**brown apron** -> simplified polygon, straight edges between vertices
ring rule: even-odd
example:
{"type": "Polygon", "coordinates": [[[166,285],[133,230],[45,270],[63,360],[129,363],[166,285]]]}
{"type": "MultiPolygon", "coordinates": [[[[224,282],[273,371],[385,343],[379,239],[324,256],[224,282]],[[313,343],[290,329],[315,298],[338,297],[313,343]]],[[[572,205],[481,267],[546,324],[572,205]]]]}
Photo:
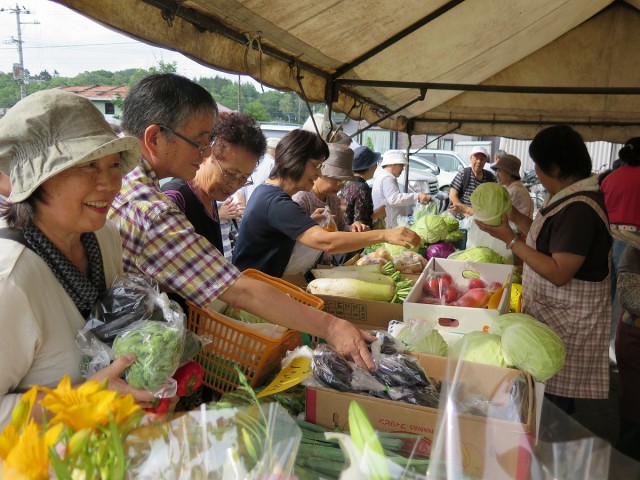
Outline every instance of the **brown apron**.
{"type": "MultiPolygon", "coordinates": [[[[557,287],[537,274],[525,264],[523,271],[523,312],[551,326],[564,342],[566,351],[566,359],[564,367],[546,383],[546,392],[564,397],[601,399],[609,396],[609,372],[608,353],[611,316],[610,274],[601,282],[584,281],[573,278],[565,286],[557,287]]],[[[584,202],[593,208],[608,228],[608,219],[601,207],[589,197],[579,195],[570,198],[545,214],[539,213],[532,224],[527,239],[527,245],[535,249],[537,238],[544,222],[570,204],[576,202],[584,202]]],[[[609,251],[609,266],[611,261],[609,251]]]]}

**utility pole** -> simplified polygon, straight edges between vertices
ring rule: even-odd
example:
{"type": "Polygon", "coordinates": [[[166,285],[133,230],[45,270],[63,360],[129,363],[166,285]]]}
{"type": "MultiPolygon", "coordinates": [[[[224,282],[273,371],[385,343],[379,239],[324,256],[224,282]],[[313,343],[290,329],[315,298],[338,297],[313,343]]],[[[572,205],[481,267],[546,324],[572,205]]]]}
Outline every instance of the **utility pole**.
{"type": "Polygon", "coordinates": [[[237,112],[240,113],[241,111],[241,75],[238,75],[238,79],[237,98],[237,112]]]}
{"type": "Polygon", "coordinates": [[[24,7],[20,7],[16,4],[15,8],[0,9],[0,12],[8,11],[11,13],[16,15],[17,29],[17,39],[12,37],[9,43],[13,43],[17,44],[19,59],[19,63],[13,65],[13,77],[17,84],[19,85],[21,93],[21,99],[27,97],[27,91],[28,77],[25,73],[22,45],[22,38],[21,25],[28,24],[39,24],[39,21],[29,22],[20,22],[20,14],[31,14],[31,11],[24,7]]]}

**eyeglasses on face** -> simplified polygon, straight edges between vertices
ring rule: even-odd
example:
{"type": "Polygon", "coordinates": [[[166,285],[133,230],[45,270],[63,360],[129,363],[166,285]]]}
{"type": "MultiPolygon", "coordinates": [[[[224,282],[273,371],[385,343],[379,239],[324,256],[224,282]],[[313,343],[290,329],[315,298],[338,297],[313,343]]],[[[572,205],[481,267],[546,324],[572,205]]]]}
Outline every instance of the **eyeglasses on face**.
{"type": "Polygon", "coordinates": [[[321,170],[324,165],[324,162],[318,163],[316,163],[312,161],[309,162],[314,166],[316,170],[321,170]]]}
{"type": "Polygon", "coordinates": [[[227,184],[233,186],[237,186],[240,188],[247,186],[253,185],[253,181],[250,175],[241,175],[233,174],[222,168],[218,160],[216,158],[215,161],[224,179],[227,184]]]}
{"type": "Polygon", "coordinates": [[[204,146],[201,145],[197,142],[179,133],[167,126],[162,124],[157,124],[161,129],[169,132],[195,148],[197,148],[201,157],[208,157],[211,153],[212,147],[211,143],[204,146]]]}

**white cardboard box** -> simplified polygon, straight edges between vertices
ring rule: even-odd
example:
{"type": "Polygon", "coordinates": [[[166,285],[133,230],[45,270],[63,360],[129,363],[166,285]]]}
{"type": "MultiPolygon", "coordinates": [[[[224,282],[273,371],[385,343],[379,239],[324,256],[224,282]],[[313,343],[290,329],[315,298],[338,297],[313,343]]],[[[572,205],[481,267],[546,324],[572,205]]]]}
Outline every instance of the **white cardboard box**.
{"type": "Polygon", "coordinates": [[[416,282],[403,305],[403,321],[414,319],[427,320],[435,323],[445,339],[451,345],[464,334],[473,331],[486,331],[500,314],[509,313],[511,290],[511,278],[513,271],[513,265],[505,265],[460,261],[432,258],[425,269],[416,282]],[[423,295],[423,285],[429,273],[434,272],[448,273],[452,276],[454,284],[464,286],[467,281],[463,276],[463,272],[468,270],[478,272],[481,278],[486,282],[499,282],[506,285],[497,309],[461,307],[444,305],[422,304],[417,302],[423,295]],[[457,320],[457,324],[451,325],[443,324],[438,320],[442,318],[453,319],[457,320]]]}

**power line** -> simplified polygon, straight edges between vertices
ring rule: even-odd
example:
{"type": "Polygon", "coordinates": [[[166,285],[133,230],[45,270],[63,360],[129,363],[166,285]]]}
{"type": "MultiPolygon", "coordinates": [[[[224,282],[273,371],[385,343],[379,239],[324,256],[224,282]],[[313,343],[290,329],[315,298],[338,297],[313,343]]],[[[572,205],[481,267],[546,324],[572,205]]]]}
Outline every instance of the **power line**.
{"type": "MultiPolygon", "coordinates": [[[[108,43],[96,43],[60,45],[46,45],[28,46],[24,46],[23,49],[34,49],[61,48],[67,48],[86,47],[105,46],[110,47],[120,45],[129,45],[140,46],[140,42],[110,42],[108,43]]],[[[0,47],[0,50],[13,50],[13,48],[9,47],[0,47]]]]}

